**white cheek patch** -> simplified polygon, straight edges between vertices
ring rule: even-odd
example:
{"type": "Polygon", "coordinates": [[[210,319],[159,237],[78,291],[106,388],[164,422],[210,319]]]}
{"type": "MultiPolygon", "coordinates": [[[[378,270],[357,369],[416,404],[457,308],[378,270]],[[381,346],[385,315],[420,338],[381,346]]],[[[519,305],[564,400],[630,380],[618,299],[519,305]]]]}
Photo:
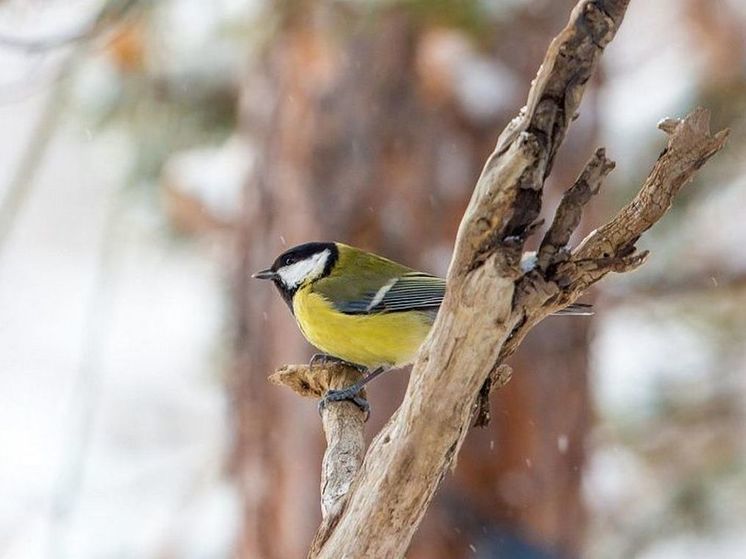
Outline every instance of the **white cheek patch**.
{"type": "Polygon", "coordinates": [[[315,279],[320,276],[323,272],[331,251],[327,249],[319,253],[315,254],[308,258],[284,267],[280,268],[277,272],[282,282],[287,288],[292,289],[298,287],[303,281],[315,279]]]}

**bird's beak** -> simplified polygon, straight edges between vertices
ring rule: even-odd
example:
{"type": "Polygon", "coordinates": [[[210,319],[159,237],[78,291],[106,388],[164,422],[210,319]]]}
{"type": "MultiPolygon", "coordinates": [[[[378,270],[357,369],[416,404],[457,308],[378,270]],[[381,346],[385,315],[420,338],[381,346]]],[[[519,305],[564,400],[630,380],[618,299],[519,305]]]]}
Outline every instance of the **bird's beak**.
{"type": "Polygon", "coordinates": [[[252,274],[251,278],[262,279],[274,280],[277,276],[276,272],[270,269],[266,269],[252,274]]]}

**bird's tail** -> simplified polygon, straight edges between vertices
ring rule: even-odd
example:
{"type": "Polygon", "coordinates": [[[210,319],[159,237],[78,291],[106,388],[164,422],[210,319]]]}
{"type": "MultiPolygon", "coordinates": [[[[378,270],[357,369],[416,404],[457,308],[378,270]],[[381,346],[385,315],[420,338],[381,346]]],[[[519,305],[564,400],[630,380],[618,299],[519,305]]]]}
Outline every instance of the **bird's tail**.
{"type": "Polygon", "coordinates": [[[554,315],[564,315],[585,316],[589,316],[594,314],[591,304],[574,303],[554,313],[554,315]]]}

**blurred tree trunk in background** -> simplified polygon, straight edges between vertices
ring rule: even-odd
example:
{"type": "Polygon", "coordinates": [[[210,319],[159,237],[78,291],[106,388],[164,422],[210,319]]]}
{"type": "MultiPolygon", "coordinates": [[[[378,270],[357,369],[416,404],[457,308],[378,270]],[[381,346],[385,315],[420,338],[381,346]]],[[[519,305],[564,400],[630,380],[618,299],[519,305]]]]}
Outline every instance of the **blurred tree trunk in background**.
{"type": "MultiPolygon", "coordinates": [[[[237,555],[246,559],[303,557],[319,519],[318,486],[323,437],[315,405],[267,383],[266,376],[281,363],[306,361],[311,354],[280,298],[268,284],[254,284],[249,273],[266,266],[285,248],[309,240],[331,239],[355,244],[428,271],[444,274],[458,223],[484,161],[504,124],[519,108],[550,38],[564,25],[574,1],[553,2],[539,10],[495,12],[487,22],[478,2],[426,2],[360,14],[354,4],[288,3],[281,14],[275,12],[260,65],[249,72],[242,99],[242,130],[256,152],[255,166],[246,189],[244,215],[238,240],[239,262],[236,273],[236,368],[230,381],[235,427],[235,447],[230,466],[244,498],[244,522],[237,555]]],[[[580,493],[583,447],[589,417],[586,359],[587,319],[553,318],[534,332],[513,362],[517,371],[510,385],[495,397],[492,425],[469,435],[454,475],[446,480],[407,556],[411,559],[459,558],[473,555],[472,545],[485,556],[525,557],[513,546],[521,539],[548,550],[576,555],[582,542],[584,521],[580,493]]],[[[554,194],[569,185],[593,147],[595,121],[585,115],[568,139],[553,174],[554,194]]],[[[373,411],[369,433],[375,433],[397,406],[406,385],[407,373],[395,372],[374,384],[369,393],[373,411]]]]}

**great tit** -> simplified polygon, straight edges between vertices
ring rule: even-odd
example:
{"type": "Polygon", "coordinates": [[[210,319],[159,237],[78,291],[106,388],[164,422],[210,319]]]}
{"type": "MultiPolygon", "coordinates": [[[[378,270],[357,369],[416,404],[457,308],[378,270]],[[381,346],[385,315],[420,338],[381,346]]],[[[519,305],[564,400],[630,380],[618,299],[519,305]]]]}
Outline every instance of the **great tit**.
{"type": "Polygon", "coordinates": [[[348,363],[367,373],[359,382],[344,390],[330,391],[321,402],[350,399],[367,410],[367,402],[356,396],[365,384],[386,370],[411,363],[430,330],[445,293],[446,283],[444,279],[418,271],[385,258],[338,242],[311,242],[291,248],[278,257],[270,268],[253,274],[254,278],[272,280],[293,314],[302,333],[309,342],[323,352],[312,359],[312,364],[319,360],[336,360],[348,363]]]}

